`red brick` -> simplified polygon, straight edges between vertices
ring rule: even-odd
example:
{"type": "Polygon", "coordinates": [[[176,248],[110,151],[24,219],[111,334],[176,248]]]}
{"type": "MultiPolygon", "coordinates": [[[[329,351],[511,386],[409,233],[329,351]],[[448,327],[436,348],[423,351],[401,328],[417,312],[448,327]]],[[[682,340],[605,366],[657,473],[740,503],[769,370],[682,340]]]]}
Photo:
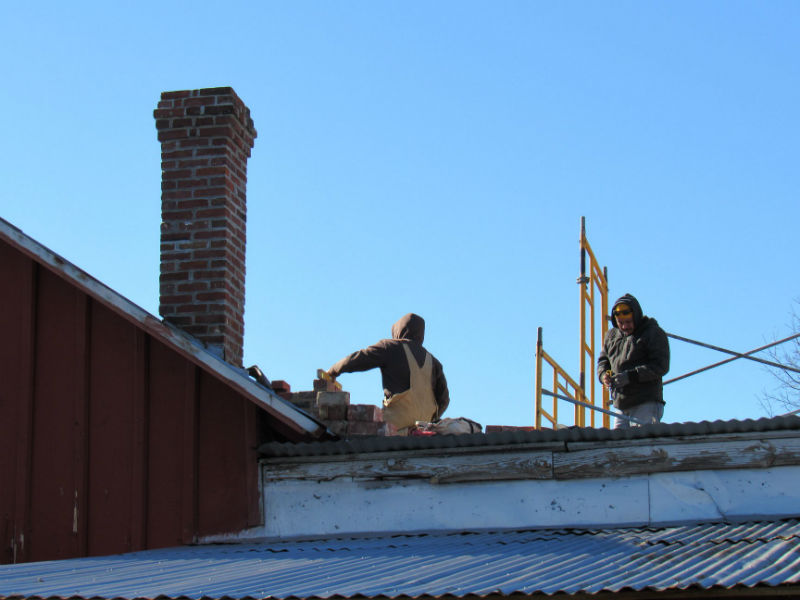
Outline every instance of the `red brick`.
{"type": "Polygon", "coordinates": [[[201,278],[209,280],[212,279],[223,279],[226,274],[224,270],[214,270],[210,271],[198,271],[194,273],[195,278],[201,278]]]}
{"type": "MultiPolygon", "coordinates": [[[[283,380],[274,380],[270,383],[272,383],[272,388],[275,392],[280,393],[286,393],[291,392],[291,388],[289,383],[283,380]]],[[[317,397],[314,397],[315,402],[317,397]]]]}
{"type": "Polygon", "coordinates": [[[165,160],[174,160],[182,158],[187,158],[193,156],[193,150],[174,150],[167,152],[163,151],[163,145],[162,150],[161,156],[162,162],[165,160]]]}
{"type": "Polygon", "coordinates": [[[332,405],[349,406],[350,402],[350,395],[348,392],[340,391],[333,392],[327,391],[321,391],[316,394],[317,404],[320,405],[332,405]]]}
{"type": "Polygon", "coordinates": [[[223,126],[214,126],[210,127],[205,127],[200,129],[199,132],[200,135],[208,137],[215,137],[220,136],[226,138],[230,138],[233,132],[231,128],[223,126]]]}
{"type": "Polygon", "coordinates": [[[219,223],[218,228],[223,229],[227,223],[226,217],[227,215],[225,208],[215,207],[201,210],[198,211],[196,217],[199,219],[208,218],[215,219],[220,219],[219,221],[215,220],[214,223],[219,223]]]}
{"type": "Polygon", "coordinates": [[[195,208],[204,208],[208,206],[208,199],[188,199],[180,203],[181,208],[188,208],[186,209],[195,208]]]}
{"type": "Polygon", "coordinates": [[[188,107],[191,106],[203,106],[215,104],[217,98],[206,96],[201,96],[184,99],[183,105],[188,107]]]}
{"type": "Polygon", "coordinates": [[[189,157],[184,157],[184,159],[179,161],[178,166],[181,168],[208,168],[209,160],[208,158],[195,158],[191,156],[189,157]]]}
{"type": "Polygon", "coordinates": [[[191,96],[191,90],[180,90],[178,91],[168,91],[162,92],[161,97],[162,100],[171,100],[187,98],[191,96]]]}
{"type": "Polygon", "coordinates": [[[198,258],[225,258],[225,253],[223,250],[215,249],[206,249],[205,248],[196,250],[194,254],[198,258]]]}
{"type": "Polygon", "coordinates": [[[336,383],[331,381],[319,379],[315,379],[313,382],[313,391],[326,391],[331,392],[342,391],[337,388],[336,383]]]}
{"type": "Polygon", "coordinates": [[[347,419],[347,406],[339,405],[329,405],[321,404],[319,407],[320,418],[327,421],[342,421],[347,419]]]}
{"type": "Polygon", "coordinates": [[[171,169],[169,170],[165,170],[162,174],[162,179],[184,179],[192,177],[192,169],[171,169]]]}
{"type": "Polygon", "coordinates": [[[196,311],[195,322],[204,324],[209,325],[220,325],[224,324],[224,315],[218,312],[207,314],[199,314],[203,309],[202,305],[196,306],[196,311]]]}
{"type": "Polygon", "coordinates": [[[191,148],[204,147],[209,145],[209,141],[207,138],[195,137],[191,138],[185,137],[179,140],[178,143],[180,148],[191,148]]]}
{"type": "Polygon", "coordinates": [[[184,116],[184,110],[180,108],[159,108],[154,111],[154,117],[159,121],[163,122],[163,120],[184,116]]]}
{"type": "Polygon", "coordinates": [[[209,115],[213,115],[234,114],[235,110],[233,106],[229,104],[224,105],[210,106],[206,107],[205,113],[209,115]]]}
{"type": "Polygon", "coordinates": [[[197,173],[199,176],[216,175],[228,175],[228,168],[221,166],[209,166],[201,169],[198,169],[197,173]]]}
{"type": "Polygon", "coordinates": [[[177,286],[177,290],[181,292],[191,292],[204,291],[208,289],[208,282],[196,281],[180,284],[177,286]]]}
{"type": "Polygon", "coordinates": [[[173,305],[178,304],[184,302],[191,302],[191,295],[176,295],[172,296],[163,296],[160,301],[164,304],[168,304],[173,305]]]}
{"type": "Polygon", "coordinates": [[[376,422],[383,422],[382,409],[376,405],[366,404],[349,405],[348,416],[348,420],[353,421],[376,422]]]}
{"type": "Polygon", "coordinates": [[[380,435],[383,428],[383,424],[378,422],[358,421],[349,421],[347,431],[349,436],[376,436],[380,435]]]}
{"type": "Polygon", "coordinates": [[[229,86],[218,86],[220,87],[202,88],[197,91],[198,95],[209,96],[224,96],[231,97],[235,96],[233,88],[229,86]]]}
{"type": "Polygon", "coordinates": [[[184,208],[181,204],[181,208],[171,209],[167,206],[162,212],[162,221],[184,221],[192,218],[193,214],[191,210],[184,208]]]}
{"type": "Polygon", "coordinates": [[[159,131],[157,138],[159,142],[163,142],[171,140],[181,139],[186,137],[186,133],[185,129],[167,129],[159,131]]]}
{"type": "Polygon", "coordinates": [[[226,152],[226,148],[217,146],[213,146],[211,147],[197,149],[196,154],[198,156],[224,156],[227,161],[226,152]]]}
{"type": "Polygon", "coordinates": [[[224,292],[208,292],[204,293],[197,293],[197,299],[204,302],[225,300],[227,296],[224,292]]]}
{"type": "Polygon", "coordinates": [[[182,270],[187,271],[206,268],[207,264],[207,260],[192,260],[180,263],[179,268],[182,270]]]}
{"type": "Polygon", "coordinates": [[[179,189],[195,188],[202,187],[207,185],[207,179],[185,179],[177,181],[177,185],[179,189]]]}
{"type": "MultiPolygon", "coordinates": [[[[173,267],[177,267],[179,261],[183,261],[187,260],[191,257],[191,253],[183,251],[177,250],[178,251],[172,250],[173,251],[162,250],[162,263],[170,263],[173,267]]],[[[175,268],[170,268],[170,270],[175,270],[175,268]]]]}
{"type": "Polygon", "coordinates": [[[537,431],[536,427],[530,426],[517,426],[495,425],[488,425],[484,427],[485,433],[520,431],[527,432],[537,431]]]}
{"type": "Polygon", "coordinates": [[[191,199],[191,190],[173,190],[171,191],[162,191],[162,200],[176,200],[191,199]]]}
{"type": "Polygon", "coordinates": [[[206,198],[212,198],[226,199],[226,191],[224,187],[206,187],[208,188],[194,189],[193,196],[197,198],[203,197],[206,198]]]}

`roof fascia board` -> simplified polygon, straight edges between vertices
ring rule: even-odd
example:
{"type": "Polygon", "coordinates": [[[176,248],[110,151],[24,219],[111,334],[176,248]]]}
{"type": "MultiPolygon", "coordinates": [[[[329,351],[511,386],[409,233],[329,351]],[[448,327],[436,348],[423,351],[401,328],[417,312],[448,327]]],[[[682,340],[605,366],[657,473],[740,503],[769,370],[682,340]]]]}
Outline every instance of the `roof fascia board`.
{"type": "Polygon", "coordinates": [[[694,441],[690,443],[637,445],[629,447],[589,448],[553,454],[554,474],[556,479],[595,478],[606,476],[610,473],[616,476],[703,470],[720,470],[766,468],[777,466],[800,465],[800,437],[769,437],[762,434],[759,438],[746,440],[727,439],[723,440],[694,441]]]}
{"type": "Polygon", "coordinates": [[[438,483],[552,478],[557,480],[601,478],[713,469],[718,470],[767,468],[777,466],[800,465],[800,432],[756,432],[745,435],[700,436],[695,439],[670,439],[666,438],[635,440],[642,443],[628,446],[604,444],[551,444],[547,447],[479,447],[446,449],[402,450],[372,454],[358,454],[268,458],[262,460],[265,480],[330,480],[342,477],[369,480],[430,478],[438,483]]]}
{"type": "Polygon", "coordinates": [[[321,461],[285,464],[276,469],[264,466],[262,478],[265,482],[272,481],[298,480],[327,481],[338,478],[366,481],[373,480],[425,479],[433,483],[452,483],[470,481],[522,480],[533,479],[553,479],[553,453],[545,451],[524,453],[516,452],[435,456],[387,457],[381,460],[368,459],[354,460],[351,456],[344,462],[321,461]]]}
{"type": "Polygon", "coordinates": [[[709,522],[739,522],[800,516],[800,465],[763,469],[706,470],[567,480],[521,480],[461,481],[439,486],[432,480],[406,478],[366,481],[344,476],[325,481],[313,480],[265,481],[263,498],[267,517],[259,536],[267,538],[369,534],[397,534],[415,531],[479,531],[483,530],[575,527],[594,528],[657,526],[709,522]]]}
{"type": "Polygon", "coordinates": [[[0,237],[21,250],[30,258],[46,267],[55,274],[66,279],[81,289],[88,295],[128,321],[135,324],[220,380],[275,417],[280,419],[298,434],[318,437],[326,431],[324,425],[285,401],[273,392],[259,385],[238,369],[205,349],[199,340],[160,320],[62,257],[31,238],[0,217],[0,237]]]}

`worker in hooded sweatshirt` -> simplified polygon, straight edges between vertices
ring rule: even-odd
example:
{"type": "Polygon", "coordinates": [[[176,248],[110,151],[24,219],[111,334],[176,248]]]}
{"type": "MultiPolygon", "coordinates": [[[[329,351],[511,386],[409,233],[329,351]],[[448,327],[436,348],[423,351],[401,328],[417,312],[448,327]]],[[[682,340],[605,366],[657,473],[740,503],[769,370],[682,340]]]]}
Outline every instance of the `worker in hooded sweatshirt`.
{"type": "MultiPolygon", "coordinates": [[[[611,390],[614,406],[622,413],[642,423],[657,423],[661,421],[664,408],[662,376],[669,371],[670,350],[666,333],[661,329],[655,319],[645,316],[637,299],[629,293],[614,302],[611,317],[612,329],[607,332],[597,363],[599,378],[602,384],[611,390]]],[[[626,419],[616,418],[615,429],[640,425],[626,419]]]]}
{"type": "Polygon", "coordinates": [[[380,368],[384,392],[383,408],[384,420],[393,425],[402,433],[417,421],[437,422],[449,405],[449,392],[441,363],[423,347],[425,328],[424,318],[410,312],[398,320],[391,328],[392,338],[382,340],[371,346],[353,353],[334,364],[326,373],[334,379],[342,373],[365,371],[380,368]]]}

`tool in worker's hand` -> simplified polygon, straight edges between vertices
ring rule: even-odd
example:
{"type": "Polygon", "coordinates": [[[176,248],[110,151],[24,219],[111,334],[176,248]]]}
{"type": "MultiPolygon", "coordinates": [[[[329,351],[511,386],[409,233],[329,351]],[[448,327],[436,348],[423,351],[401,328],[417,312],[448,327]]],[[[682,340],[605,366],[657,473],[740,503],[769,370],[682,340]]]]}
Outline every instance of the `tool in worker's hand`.
{"type": "Polygon", "coordinates": [[[333,383],[334,387],[335,387],[336,391],[341,391],[342,387],[340,383],[326,371],[322,369],[317,369],[317,378],[325,381],[333,383]]]}
{"type": "Polygon", "coordinates": [[[617,388],[615,384],[615,375],[613,371],[609,369],[605,371],[604,376],[608,376],[609,380],[608,384],[605,383],[605,381],[602,383],[608,387],[612,405],[616,394],[617,388]]]}
{"type": "Polygon", "coordinates": [[[624,371],[616,375],[612,376],[613,384],[616,389],[620,389],[626,386],[630,383],[630,376],[628,371],[624,371]]]}

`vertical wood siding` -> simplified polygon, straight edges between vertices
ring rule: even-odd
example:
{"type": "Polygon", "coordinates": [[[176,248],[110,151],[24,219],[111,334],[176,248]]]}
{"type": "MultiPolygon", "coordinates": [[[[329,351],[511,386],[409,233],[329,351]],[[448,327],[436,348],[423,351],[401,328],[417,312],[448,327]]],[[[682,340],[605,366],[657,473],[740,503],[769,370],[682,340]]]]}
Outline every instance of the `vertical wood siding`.
{"type": "Polygon", "coordinates": [[[57,559],[115,553],[184,544],[204,535],[238,530],[260,523],[257,483],[258,408],[180,354],[8,244],[0,240],[0,280],[4,281],[0,319],[3,342],[0,352],[0,563],[57,559]]]}

